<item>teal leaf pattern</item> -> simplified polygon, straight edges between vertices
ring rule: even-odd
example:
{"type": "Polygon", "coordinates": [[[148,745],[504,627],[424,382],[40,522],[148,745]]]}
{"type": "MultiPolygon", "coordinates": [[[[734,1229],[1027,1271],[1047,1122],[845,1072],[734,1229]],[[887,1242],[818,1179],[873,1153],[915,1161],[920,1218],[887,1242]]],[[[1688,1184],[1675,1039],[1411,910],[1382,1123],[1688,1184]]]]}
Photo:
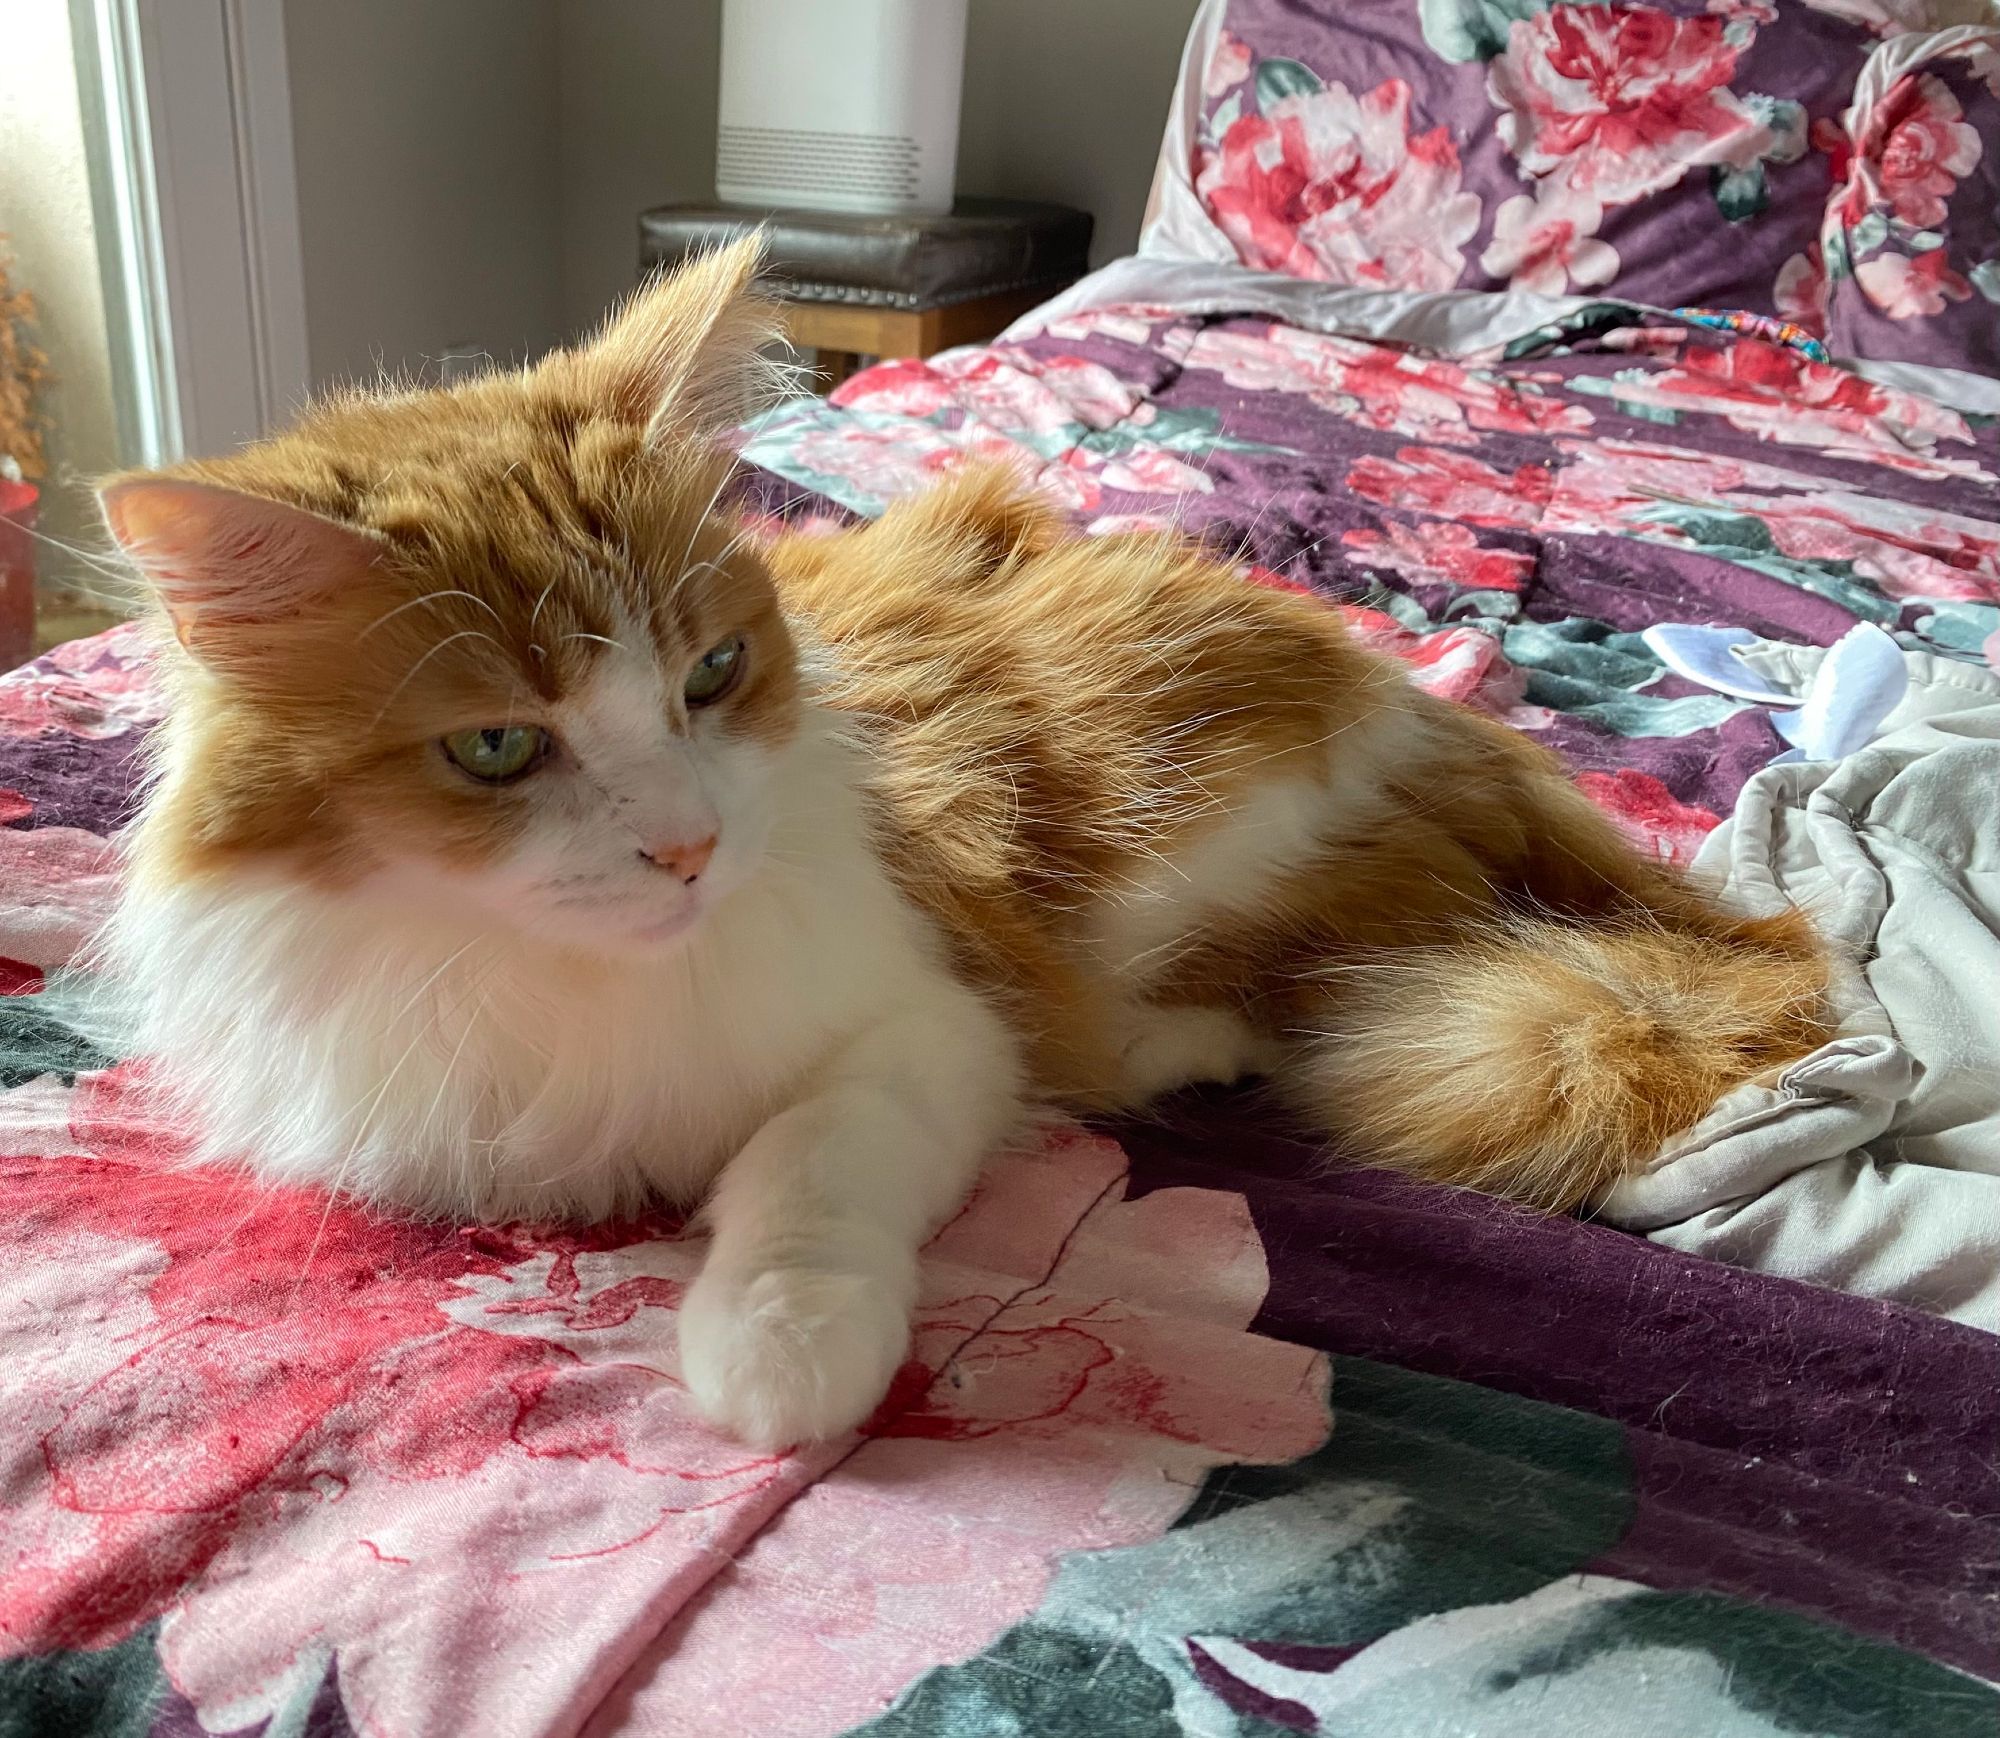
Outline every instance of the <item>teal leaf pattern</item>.
{"type": "Polygon", "coordinates": [[[1962,1738],[1994,1717],[1991,1691],[1928,1662],[1778,1610],[1752,1608],[1710,1593],[1663,1592],[1589,1575],[1567,1578],[1509,1604],[1454,1611],[1375,1645],[1350,1665],[1329,1671],[1284,1664],[1234,1642],[1209,1637],[1190,1643],[1271,1702],[1310,1717],[1319,1733],[1476,1733],[1481,1738],[1542,1738],[1555,1731],[1735,1738],[1772,1738],[1779,1733],[1814,1733],[1850,1738],[1962,1738]]]}
{"type": "Polygon", "coordinates": [[[1269,1728],[1241,1721],[1205,1682],[1190,1637],[1220,1636],[1327,1647],[1360,1646],[1435,1612],[1522,1596],[1606,1552],[1628,1527],[1633,1502],[1623,1432],[1596,1417],[1382,1365],[1338,1358],[1334,1370],[1335,1433],[1325,1449],[1285,1467],[1225,1467],[1210,1475],[1175,1528],[1151,1544],[1065,1557],[1040,1609],[974,1659],[927,1673],[883,1716],[859,1729],[871,1738],[932,1738],[941,1733],[1033,1735],[1037,1738],[1169,1738],[1217,1731],[1247,1738],[1269,1728]]]}
{"type": "Polygon", "coordinates": [[[1987,641],[2000,632],[2000,606],[1972,601],[1950,600],[1930,603],[1927,614],[1920,615],[1914,625],[1918,636],[1937,647],[1979,658],[1987,641]]]}
{"type": "Polygon", "coordinates": [[[1851,562],[1790,557],[1780,550],[1768,526],[1751,514],[1664,504],[1649,509],[1635,521],[1635,531],[1649,524],[1675,533],[1674,542],[1771,576],[1835,602],[1861,620],[1887,626],[1896,622],[1900,607],[1854,576],[1851,562]]]}
{"type": "Polygon", "coordinates": [[[1255,79],[1255,94],[1259,109],[1266,112],[1287,97],[1316,95],[1324,89],[1323,81],[1312,69],[1294,60],[1273,57],[1260,62],[1255,79]]]}
{"type": "Polygon", "coordinates": [[[1808,147],[1808,120],[1805,108],[1798,101],[1776,98],[1760,93],[1749,93],[1743,98],[1744,106],[1766,126],[1772,137],[1772,143],[1762,154],[1762,161],[1783,165],[1793,164],[1803,158],[1808,147]]]}
{"type": "Polygon", "coordinates": [[[1839,1738],[1973,1738],[2000,1714],[1994,1689],[1920,1657],[1792,1613],[1706,1592],[1662,1591],[1588,1572],[1626,1533],[1633,1503],[1623,1433],[1595,1417],[1358,1359],[1334,1361],[1334,1428],[1325,1447],[1290,1466],[1218,1468],[1169,1534],[1148,1544],[1065,1557],[1039,1609],[973,1658],[929,1672],[853,1738],[1277,1738],[1277,1734],[1478,1733],[1483,1738],[1544,1738],[1551,1732],[1708,1733],[1720,1738],[1769,1738],[1779,1732],[1839,1734],[1839,1738]]]}
{"type": "Polygon", "coordinates": [[[1599,1606],[1558,1640],[1523,1659],[1515,1669],[1520,1681],[1548,1689],[1604,1660],[1617,1663],[1614,1680],[1628,1683],[1636,1661],[1692,1656],[1721,1667],[1729,1697],[1744,1722],[1727,1730],[1839,1734],[1839,1738],[1967,1738],[1992,1730],[2000,1705],[1992,1688],[1921,1658],[1771,1607],[1749,1607],[1715,1594],[1639,1590],[1627,1598],[1599,1606]]]}
{"type": "Polygon", "coordinates": [[[1420,0],[1420,16],[1425,40],[1443,59],[1455,63],[1490,60],[1505,49],[1510,26],[1515,20],[1531,17],[1548,10],[1549,0],[1420,0]]]}
{"type": "Polygon", "coordinates": [[[1528,673],[1526,700],[1592,721],[1624,738],[1678,736],[1717,725],[1744,709],[1748,703],[1715,693],[1667,699],[1643,691],[1667,672],[1638,634],[1616,634],[1594,619],[1570,618],[1556,623],[1518,622],[1505,627],[1502,648],[1509,662],[1528,673]]]}
{"type": "Polygon", "coordinates": [[[1847,249],[1851,257],[1863,257],[1879,249],[1888,240],[1889,224],[1885,215],[1878,211],[1871,211],[1847,231],[1847,249]]]}
{"type": "Polygon", "coordinates": [[[0,997],[0,1088],[12,1088],[43,1075],[53,1075],[65,1086],[73,1084],[77,1073],[107,1068],[116,1060],[83,1031],[82,984],[73,974],[52,976],[40,995],[0,997]]]}
{"type": "Polygon", "coordinates": [[[1770,141],[1753,162],[1739,165],[1717,165],[1711,169],[1711,186],[1720,214],[1730,223],[1742,223],[1761,215],[1771,202],[1765,164],[1789,165],[1802,159],[1808,144],[1806,109],[1798,102],[1751,92],[1743,97],[1743,104],[1766,128],[1770,141]]]}
{"type": "Polygon", "coordinates": [[[157,1624],[149,1624],[113,1647],[92,1651],[68,1651],[0,1660],[0,1738],[39,1738],[52,1734],[88,1734],[90,1738],[147,1738],[166,1683],[156,1652],[157,1624]]]}
{"type": "Polygon", "coordinates": [[[1762,213],[1768,205],[1767,177],[1761,161],[1744,168],[1715,167],[1711,172],[1712,188],[1719,212],[1730,223],[1748,222],[1762,213]]]}
{"type": "Polygon", "coordinates": [[[1578,376],[1568,383],[1571,390],[1608,399],[1620,413],[1637,419],[1668,426],[1676,425],[1682,420],[1680,413],[1670,406],[1632,400],[1621,395],[1618,388],[1621,381],[1631,379],[1644,380],[1645,376],[1622,371],[1610,377],[1578,376]]]}

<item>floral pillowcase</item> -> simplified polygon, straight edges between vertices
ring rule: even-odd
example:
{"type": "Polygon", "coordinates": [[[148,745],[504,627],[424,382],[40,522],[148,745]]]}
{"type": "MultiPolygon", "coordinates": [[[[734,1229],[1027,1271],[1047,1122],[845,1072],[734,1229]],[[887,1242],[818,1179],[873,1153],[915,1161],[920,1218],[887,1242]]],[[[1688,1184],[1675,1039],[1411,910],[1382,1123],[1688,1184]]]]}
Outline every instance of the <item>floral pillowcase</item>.
{"type": "Polygon", "coordinates": [[[2000,29],[1959,29],[1907,40],[1884,53],[1831,147],[1841,172],[1819,243],[1789,264],[1780,281],[1780,311],[1826,338],[1836,356],[1948,366],[2000,378],[2000,29]]]}
{"type": "MultiPolygon", "coordinates": [[[[1925,87],[1915,134],[1894,102],[1874,110],[1882,136],[1858,150],[1842,124],[1869,60],[1884,43],[1929,27],[1928,0],[1657,0],[1644,4],[1525,0],[1229,0],[1209,63],[1191,167],[1198,198],[1247,265],[1300,277],[1388,290],[1521,289],[1548,294],[1600,294],[1663,307],[1698,305],[1786,317],[1837,336],[1836,352],[1972,365],[1962,355],[1919,355],[1923,342],[1887,344],[1879,327],[1910,314],[1847,308],[1850,285],[1866,296],[1895,280],[1894,307],[1926,313],[1977,273],[1922,257],[1939,249],[1930,198],[1909,199],[1903,183],[1968,176],[1978,156],[1963,135],[1935,136],[1946,106],[1925,87]],[[1878,215],[1897,263],[1841,274],[1875,236],[1878,215]],[[1846,245],[1822,241],[1839,195],[1858,210],[1846,245]]],[[[1964,200],[1969,247],[2000,233],[1987,182],[1984,214],[1964,200]]],[[[1961,110],[1971,63],[1937,77],[1961,110]]]]}

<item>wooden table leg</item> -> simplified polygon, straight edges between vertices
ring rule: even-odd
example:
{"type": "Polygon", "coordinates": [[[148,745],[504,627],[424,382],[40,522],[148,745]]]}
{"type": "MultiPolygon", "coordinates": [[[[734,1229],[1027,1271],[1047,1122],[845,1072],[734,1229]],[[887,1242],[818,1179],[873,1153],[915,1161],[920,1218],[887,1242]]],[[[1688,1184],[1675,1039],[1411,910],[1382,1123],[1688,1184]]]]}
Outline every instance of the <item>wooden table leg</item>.
{"type": "Polygon", "coordinates": [[[863,363],[863,355],[852,351],[827,349],[815,349],[815,388],[822,396],[832,391],[854,374],[863,363]]]}

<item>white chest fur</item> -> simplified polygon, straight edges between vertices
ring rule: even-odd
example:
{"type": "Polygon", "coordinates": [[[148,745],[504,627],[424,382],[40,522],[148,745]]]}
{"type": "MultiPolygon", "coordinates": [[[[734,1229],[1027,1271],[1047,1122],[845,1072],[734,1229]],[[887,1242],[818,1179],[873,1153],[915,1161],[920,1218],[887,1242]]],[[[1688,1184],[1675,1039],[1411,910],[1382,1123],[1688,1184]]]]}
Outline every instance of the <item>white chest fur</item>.
{"type": "Polygon", "coordinates": [[[108,939],[109,964],[130,989],[130,1046],[155,1056],[200,1157],[250,1162],[267,1177],[325,1183],[425,1210],[480,1217],[607,1214],[655,1193],[691,1201],[766,1119],[798,1097],[839,1043],[881,1016],[940,993],[954,994],[925,930],[884,876],[854,805],[819,802],[811,842],[774,839],[771,861],[679,947],[617,960],[557,949],[505,930],[364,894],[326,894],[289,886],[210,885],[134,892],[108,939]]]}

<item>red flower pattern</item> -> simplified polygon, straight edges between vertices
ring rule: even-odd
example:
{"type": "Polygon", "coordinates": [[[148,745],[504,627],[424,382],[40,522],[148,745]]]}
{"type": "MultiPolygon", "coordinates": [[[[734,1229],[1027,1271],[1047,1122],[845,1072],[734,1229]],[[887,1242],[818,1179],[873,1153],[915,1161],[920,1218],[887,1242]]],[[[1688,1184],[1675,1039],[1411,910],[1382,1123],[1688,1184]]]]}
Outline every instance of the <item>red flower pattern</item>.
{"type": "Polygon", "coordinates": [[[1863,131],[1846,152],[1835,150],[1834,171],[1843,178],[1831,214],[1850,228],[1878,206],[1899,222],[1924,230],[1944,222],[1947,198],[1979,161],[1983,145],[1977,130],[1965,121],[1963,109],[1947,85],[1929,74],[1908,74],[1898,80],[1885,97],[1868,108],[1863,131]]]}
{"type": "Polygon", "coordinates": [[[1825,334],[1827,324],[1829,288],[1822,243],[1815,241],[1805,252],[1791,256],[1780,270],[1774,286],[1774,304],[1778,314],[1817,336],[1825,334]]]}
{"type": "Polygon", "coordinates": [[[1496,637],[1479,629],[1461,626],[1424,633],[1412,632],[1386,613],[1364,606],[1341,606],[1341,612],[1351,631],[1373,649],[1394,656],[1409,666],[1411,683],[1430,693],[1503,717],[1518,703],[1525,688],[1525,676],[1507,661],[1496,637]]]}
{"type": "Polygon", "coordinates": [[[1428,511],[1472,525],[1531,527],[1540,521],[1551,499],[1555,476],[1541,465],[1526,464],[1509,474],[1463,454],[1405,446],[1391,459],[1365,454],[1351,465],[1345,485],[1356,494],[1385,506],[1428,511]]]}
{"type": "Polygon", "coordinates": [[[1902,320],[1933,317],[1944,312],[1948,301],[1966,301],[1973,293],[1969,282],[1951,267],[1943,247],[1911,255],[1885,251],[1857,264],[1853,275],[1869,302],[1893,319],[1902,320]]]}
{"type": "Polygon", "coordinates": [[[1975,435],[1963,416],[1928,397],[1871,382],[1843,368],[1816,362],[1789,347],[1748,339],[1720,349],[1690,348],[1678,366],[1619,381],[1620,400],[1674,411],[1716,414],[1732,426],[1768,440],[1868,459],[1921,475],[1943,476],[1965,461],[1933,457],[1940,442],[1970,445],[1975,435]]]}
{"type": "Polygon", "coordinates": [[[1488,71],[1489,94],[1501,110],[1500,135],[1531,179],[1559,177],[1571,192],[1606,206],[1623,204],[1676,183],[1691,166],[1752,163],[1769,143],[1768,129],[1728,89],[1738,61],[1723,18],[1709,14],[1681,18],[1653,7],[1559,4],[1511,23],[1506,47],[1488,71]]]}
{"type": "Polygon", "coordinates": [[[1413,136],[1409,131],[1410,86],[1393,78],[1357,97],[1341,84],[1278,100],[1269,112],[1240,115],[1195,172],[1198,192],[1246,264],[1299,277],[1390,289],[1437,290],[1452,287],[1462,272],[1462,249],[1479,225],[1479,200],[1460,188],[1461,168],[1456,146],[1443,126],[1413,136]]]}
{"type": "Polygon", "coordinates": [[[1477,444],[1480,432],[1581,432],[1593,426],[1591,412],[1575,400],[1526,388],[1523,384],[1447,358],[1428,356],[1390,345],[1275,324],[1261,331],[1235,327],[1204,330],[1195,337],[1186,356],[1187,367],[1215,369],[1232,385],[1247,389],[1296,392],[1360,425],[1429,441],[1468,446],[1477,444]]]}
{"type": "Polygon", "coordinates": [[[1517,592],[1534,573],[1534,557],[1528,552],[1482,545],[1466,525],[1447,521],[1414,528],[1391,522],[1384,531],[1353,529],[1343,534],[1342,543],[1358,566],[1387,569],[1415,582],[1442,583],[1471,588],[1517,592]]]}
{"type": "MultiPolygon", "coordinates": [[[[838,1731],[940,1659],[940,1637],[973,1652],[1033,1605],[1060,1552],[1156,1537],[1211,1464],[1305,1453],[1325,1430],[1323,1359],[1246,1332],[1267,1283],[1261,1246],[1240,1197],[1189,1187],[1123,1200],[1124,1154],[1072,1131],[1000,1160],[929,1252],[913,1357],[872,1428],[880,1443],[759,1456],[717,1436],[690,1413],[679,1381],[674,1312],[703,1252],[669,1220],[591,1230],[456,1228],[383,1216],[323,1193],[186,1168],[114,1072],[63,1089],[50,1077],[8,1093],[0,1176],[0,1473],[9,1492],[8,1554],[0,1566],[0,1653],[104,1648],[157,1619],[161,1664],[212,1730],[257,1726],[339,1659],[342,1702],[357,1731],[524,1733],[559,1728],[797,1496],[813,1495],[778,1531],[786,1550],[853,1579],[860,1612],[875,1586],[929,1585],[953,1615],[948,1626],[853,1625],[839,1640],[845,1719],[826,1697],[794,1708],[838,1731]],[[879,1508],[869,1476],[821,1477],[859,1455],[933,1494],[897,1514],[893,1567],[855,1549],[879,1508]],[[997,1435],[1038,1465],[1066,1468],[1060,1491],[992,1478],[978,1442],[997,1435]],[[985,1545],[969,1556],[964,1529],[983,1513],[985,1545]],[[492,1670],[495,1658],[533,1661],[532,1675],[492,1670]]],[[[735,1687],[712,1705],[738,1707],[785,1648],[822,1646],[774,1600],[702,1657],[735,1687]]]]}
{"type": "Polygon", "coordinates": [[[1504,201],[1496,214],[1493,236],[1480,262],[1488,276],[1510,281],[1513,288],[1554,296],[1564,294],[1573,281],[1579,287],[1605,284],[1616,274],[1620,261],[1614,249],[1595,237],[1603,213],[1595,201],[1576,195],[1559,181],[1551,181],[1542,198],[1520,196],[1504,201]]]}
{"type": "Polygon", "coordinates": [[[1632,844],[1663,861],[1683,868],[1691,863],[1705,836],[1719,824],[1721,818],[1706,808],[1681,803],[1658,777],[1632,769],[1620,769],[1614,773],[1586,772],[1579,775],[1576,783],[1612,819],[1632,844]]]}

